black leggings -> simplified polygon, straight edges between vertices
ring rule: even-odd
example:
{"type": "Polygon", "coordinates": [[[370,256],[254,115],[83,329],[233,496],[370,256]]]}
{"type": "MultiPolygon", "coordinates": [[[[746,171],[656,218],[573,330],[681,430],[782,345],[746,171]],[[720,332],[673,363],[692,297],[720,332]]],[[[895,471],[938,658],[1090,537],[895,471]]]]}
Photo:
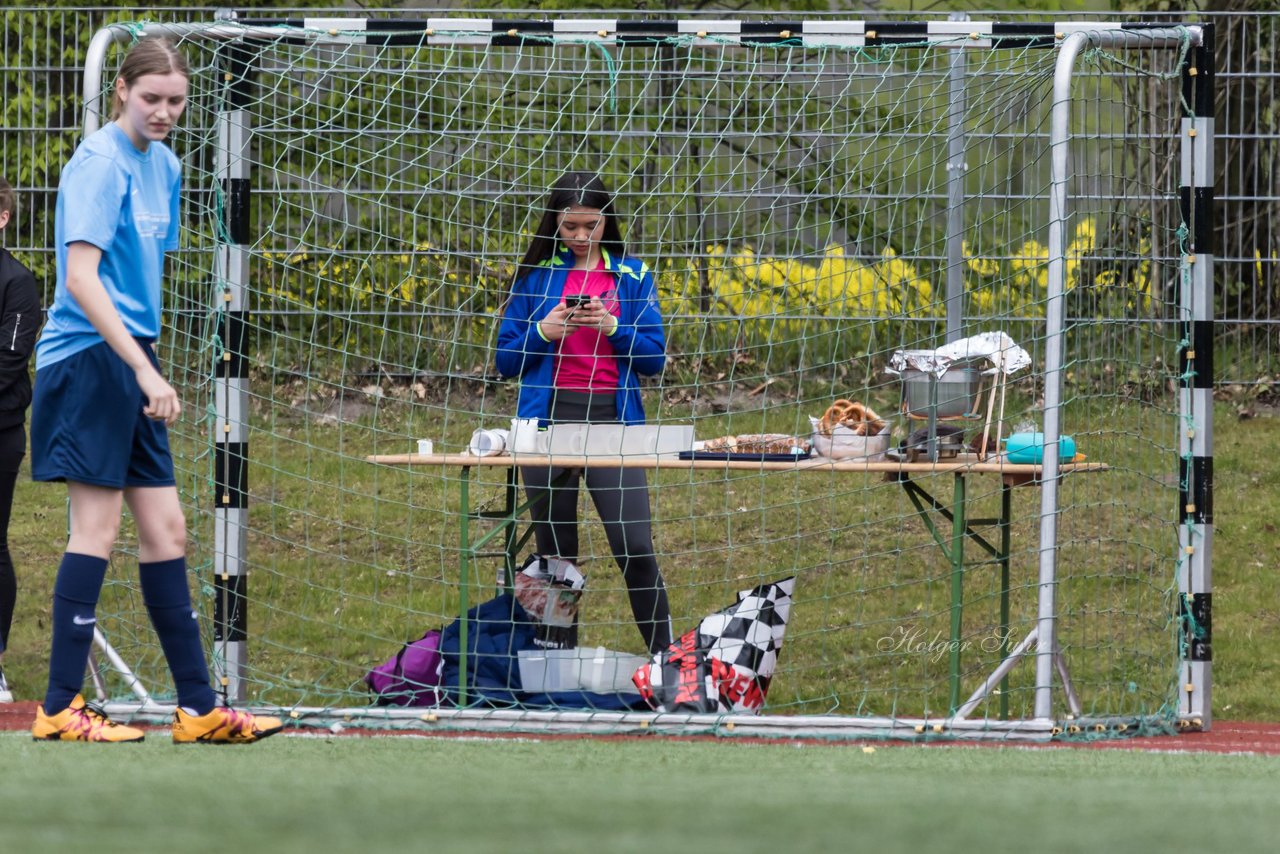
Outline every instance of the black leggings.
{"type": "Polygon", "coordinates": [[[26,436],[24,424],[20,423],[8,428],[0,429],[0,653],[7,649],[15,605],[17,587],[15,574],[8,546],[8,531],[16,482],[20,465],[25,454],[26,436]]]}
{"type": "MultiPolygon", "coordinates": [[[[583,478],[605,529],[608,544],[627,585],[632,612],[647,648],[655,654],[671,644],[670,610],[667,595],[652,543],[650,510],[646,476],[643,469],[566,468],[525,468],[521,470],[528,497],[535,502],[531,510],[538,553],[577,562],[579,555],[577,516],[579,484],[583,478]]],[[[553,423],[617,421],[612,395],[559,394],[552,403],[550,419],[553,423]]]]}

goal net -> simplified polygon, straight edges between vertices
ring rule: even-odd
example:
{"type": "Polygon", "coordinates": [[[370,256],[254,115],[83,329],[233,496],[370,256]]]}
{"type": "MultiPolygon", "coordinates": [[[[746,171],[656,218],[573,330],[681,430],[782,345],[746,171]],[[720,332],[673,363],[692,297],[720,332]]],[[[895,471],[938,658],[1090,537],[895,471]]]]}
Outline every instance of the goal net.
{"type": "MultiPolygon", "coordinates": [[[[297,720],[426,726],[592,727],[754,732],[741,715],[613,715],[569,705],[512,706],[474,692],[434,708],[376,707],[362,677],[406,642],[495,597],[534,544],[482,514],[506,508],[510,468],[406,459],[428,438],[434,455],[463,454],[475,429],[510,427],[519,381],[498,376],[494,357],[501,311],[550,185],[565,171],[597,172],[615,196],[627,252],[653,272],[666,335],[666,369],[641,385],[649,425],[690,425],[697,440],[780,433],[804,448],[836,400],[859,402],[883,416],[889,435],[863,440],[878,465],[672,465],[646,469],[655,549],[678,638],[758,585],[795,577],[788,622],[758,725],[799,732],[942,735],[1144,731],[1186,718],[1189,650],[1207,638],[1208,614],[1188,594],[1190,433],[1209,427],[1189,404],[1191,302],[1197,193],[1189,191],[1186,123],[1196,119],[1194,31],[1039,25],[704,21],[663,24],[575,19],[555,21],[401,20],[230,21],[114,30],[101,80],[109,82],[130,40],[150,31],[173,34],[192,66],[190,106],[169,142],[185,165],[184,234],[167,281],[162,359],[193,413],[173,433],[199,603],[223,689],[240,702],[295,710],[297,720]],[[954,362],[938,383],[912,359],[955,341],[998,332],[1027,354],[1027,367],[1005,374],[984,359],[954,362]],[[1000,473],[1004,438],[1045,432],[1065,437],[1045,471],[1000,473]],[[1055,95],[1055,68],[1073,33],[1084,33],[1066,99],[1055,95]]],[[[586,489],[579,493],[579,647],[645,656],[625,584],[586,489]]],[[[172,691],[130,572],[105,590],[100,624],[118,654],[159,699],[172,691]]],[[[114,697],[128,689],[106,672],[114,697]]]]}

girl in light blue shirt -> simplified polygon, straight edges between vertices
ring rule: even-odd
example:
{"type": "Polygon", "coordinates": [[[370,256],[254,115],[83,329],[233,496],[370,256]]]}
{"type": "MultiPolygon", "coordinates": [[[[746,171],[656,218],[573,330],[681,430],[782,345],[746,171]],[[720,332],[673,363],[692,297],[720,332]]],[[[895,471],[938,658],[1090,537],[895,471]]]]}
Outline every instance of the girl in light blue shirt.
{"type": "Polygon", "coordinates": [[[32,730],[36,739],[116,743],[143,740],[143,730],[116,724],[81,697],[85,663],[96,629],[96,606],[120,524],[123,503],[128,503],[138,531],[141,593],[174,680],[178,701],[172,732],[174,742],[249,743],[280,731],[282,722],[221,707],[212,688],[187,581],[185,516],[177,492],[167,430],[182,414],[178,394],[161,373],[153,346],[160,332],[161,286],[165,252],[179,246],[180,163],[163,141],[185,109],[189,74],[185,60],[169,40],[149,37],[135,44],[123,62],[113,90],[113,121],[81,143],[60,177],[55,227],[58,273],[55,300],[37,348],[37,369],[32,410],[32,472],[34,480],[67,482],[70,510],[70,537],[55,581],[48,689],[32,730]]]}

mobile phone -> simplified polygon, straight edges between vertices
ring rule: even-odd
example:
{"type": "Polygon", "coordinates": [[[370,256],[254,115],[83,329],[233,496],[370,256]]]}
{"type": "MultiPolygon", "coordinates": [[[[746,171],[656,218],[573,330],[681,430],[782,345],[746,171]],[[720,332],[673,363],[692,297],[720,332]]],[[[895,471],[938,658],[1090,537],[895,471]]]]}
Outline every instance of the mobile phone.
{"type": "Polygon", "coordinates": [[[580,293],[565,295],[564,300],[567,307],[574,309],[582,307],[589,304],[591,300],[590,295],[580,293]]]}

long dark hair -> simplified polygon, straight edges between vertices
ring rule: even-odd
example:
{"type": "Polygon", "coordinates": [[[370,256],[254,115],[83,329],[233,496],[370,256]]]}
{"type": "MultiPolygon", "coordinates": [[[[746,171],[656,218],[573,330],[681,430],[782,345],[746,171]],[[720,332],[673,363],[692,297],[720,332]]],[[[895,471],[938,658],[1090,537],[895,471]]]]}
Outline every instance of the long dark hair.
{"type": "Polygon", "coordinates": [[[539,264],[554,255],[559,241],[558,228],[558,215],[573,205],[599,209],[605,218],[600,245],[618,257],[625,253],[619,227],[619,218],[614,209],[614,198],[598,175],[584,172],[570,172],[561,176],[551,187],[546,200],[542,217],[532,240],[516,271],[517,280],[539,264]]]}

